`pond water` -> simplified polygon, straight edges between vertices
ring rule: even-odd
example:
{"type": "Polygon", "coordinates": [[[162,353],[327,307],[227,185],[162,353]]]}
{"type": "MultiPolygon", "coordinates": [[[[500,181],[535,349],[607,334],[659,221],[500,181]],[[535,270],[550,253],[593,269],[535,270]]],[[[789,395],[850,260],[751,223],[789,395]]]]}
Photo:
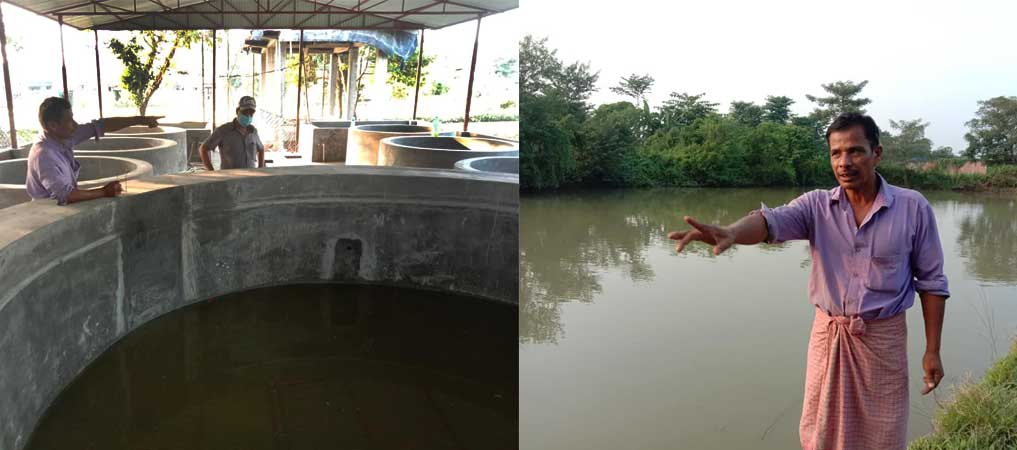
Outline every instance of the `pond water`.
{"type": "Polygon", "coordinates": [[[497,302],[438,293],[380,287],[325,285],[298,285],[241,292],[192,305],[149,322],[114,345],[79,376],[50,407],[27,448],[124,449],[394,449],[417,448],[454,449],[478,448],[515,449],[518,445],[517,360],[517,307],[497,302]]]}
{"type": "MultiPolygon", "coordinates": [[[[645,449],[668,448],[711,449],[799,449],[798,429],[804,385],[805,359],[813,311],[805,295],[810,263],[807,241],[737,247],[716,258],[699,242],[677,255],[666,232],[688,228],[681,217],[688,214],[704,222],[728,224],[764,203],[775,206],[786,203],[804,191],[791,189],[661,189],[645,190],[583,191],[522,198],[520,232],[521,296],[519,353],[520,375],[520,449],[645,449]]],[[[949,398],[953,384],[981,375],[1006,350],[1017,331],[1017,196],[926,192],[937,218],[952,296],[947,302],[941,354],[947,376],[934,395],[921,396],[924,329],[919,300],[907,315],[911,403],[908,440],[930,432],[936,404],[949,398]]]]}

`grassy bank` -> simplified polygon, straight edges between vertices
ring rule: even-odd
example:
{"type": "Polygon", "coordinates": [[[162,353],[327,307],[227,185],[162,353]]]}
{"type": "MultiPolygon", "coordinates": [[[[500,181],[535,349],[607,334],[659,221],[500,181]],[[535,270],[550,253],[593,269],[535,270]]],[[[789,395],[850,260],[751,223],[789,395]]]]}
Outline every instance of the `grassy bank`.
{"type": "Polygon", "coordinates": [[[934,423],[934,432],[911,443],[908,450],[962,450],[975,449],[1000,450],[1017,448],[1017,340],[1009,353],[990,368],[980,382],[967,384],[959,388],[954,399],[938,411],[934,423]]]}
{"type": "Polygon", "coordinates": [[[880,165],[878,171],[892,184],[919,190],[947,190],[970,191],[1004,191],[1017,189],[1017,165],[1006,165],[990,166],[985,175],[968,174],[954,175],[938,170],[924,172],[899,166],[885,165],[880,165]]]}

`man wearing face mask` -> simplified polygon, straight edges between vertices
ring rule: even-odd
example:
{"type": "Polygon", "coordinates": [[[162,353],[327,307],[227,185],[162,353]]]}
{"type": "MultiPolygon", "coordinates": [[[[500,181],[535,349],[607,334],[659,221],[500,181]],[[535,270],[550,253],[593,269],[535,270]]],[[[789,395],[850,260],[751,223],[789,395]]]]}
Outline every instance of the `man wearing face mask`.
{"type": "Polygon", "coordinates": [[[264,147],[252,123],[256,107],[255,99],[250,96],[244,96],[239,101],[237,109],[237,116],[234,120],[216,128],[207,140],[199,146],[199,150],[202,161],[206,170],[210,171],[214,170],[210,160],[209,151],[219,148],[221,158],[221,169],[254,168],[264,168],[264,147]]]}

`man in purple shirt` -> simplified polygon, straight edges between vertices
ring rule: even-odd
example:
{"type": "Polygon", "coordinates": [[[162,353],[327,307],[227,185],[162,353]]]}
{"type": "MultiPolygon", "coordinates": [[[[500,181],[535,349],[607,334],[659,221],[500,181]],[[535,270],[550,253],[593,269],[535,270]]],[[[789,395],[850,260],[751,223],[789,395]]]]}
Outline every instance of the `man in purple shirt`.
{"type": "Polygon", "coordinates": [[[684,217],[693,229],[668,235],[677,242],[678,253],[691,241],[708,242],[716,256],[735,244],[775,243],[791,240],[809,240],[812,264],[808,287],[809,299],[816,309],[808,355],[805,396],[800,427],[802,449],[905,449],[908,408],[908,388],[905,310],[913,305],[915,293],[921,298],[927,347],[921,362],[925,373],[923,395],[936,388],[944,375],[939,351],[946,298],[950,296],[943,270],[943,254],[934,215],[928,202],[919,192],[890,185],[875,170],[883,151],[879,143],[879,130],[871,117],[850,112],[837,117],[826,132],[832,169],[839,185],[833,189],[809,191],[784,206],[756,210],[727,227],[703,224],[690,217],[684,217]]]}
{"type": "Polygon", "coordinates": [[[73,157],[73,147],[79,143],[90,138],[102,136],[105,131],[115,131],[129,126],[140,125],[157,126],[157,117],[115,117],[96,120],[80,127],[74,119],[70,103],[63,98],[51,97],[43,101],[39,109],[39,121],[44,131],[29,153],[26,180],[26,190],[33,199],[55,198],[61,205],[105,197],[113,197],[122,192],[122,185],[116,181],[109,183],[103,187],[89,190],[78,189],[77,182],[80,165],[73,157]]]}

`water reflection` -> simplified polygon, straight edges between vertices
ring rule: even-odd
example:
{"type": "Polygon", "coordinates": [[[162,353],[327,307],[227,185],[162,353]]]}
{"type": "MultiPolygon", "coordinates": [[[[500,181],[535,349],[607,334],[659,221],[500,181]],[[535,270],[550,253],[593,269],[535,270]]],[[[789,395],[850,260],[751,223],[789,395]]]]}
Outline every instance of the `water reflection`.
{"type": "MultiPolygon", "coordinates": [[[[617,270],[634,283],[652,282],[657,275],[653,266],[646,261],[647,248],[674,245],[665,238],[668,231],[688,228],[681,215],[691,215],[705,222],[728,224],[764,203],[770,206],[784,204],[802,192],[791,189],[656,189],[570,192],[558,195],[524,197],[521,206],[520,246],[521,282],[520,342],[556,342],[565,332],[561,324],[560,304],[567,302],[591,302],[602,290],[600,274],[607,270],[617,270]]],[[[962,260],[970,276],[980,281],[1009,283],[1017,280],[1017,201],[1002,195],[931,192],[925,194],[937,210],[941,233],[946,221],[956,221],[958,230],[956,255],[946,254],[962,260]]],[[[687,257],[710,257],[710,247],[694,243],[686,249],[687,257]]],[[[758,248],[765,253],[783,251],[787,245],[762,245],[758,248]]],[[[806,269],[810,262],[807,253],[802,255],[799,266],[806,269]]],[[[721,257],[731,257],[739,252],[736,246],[721,257]]]]}
{"type": "Polygon", "coordinates": [[[958,247],[960,256],[964,258],[968,273],[977,280],[988,282],[1013,282],[1017,277],[1017,203],[1013,199],[995,197],[975,204],[972,213],[962,216],[959,226],[958,247]]]}
{"type": "MultiPolygon", "coordinates": [[[[602,290],[598,274],[609,269],[620,270],[626,278],[636,283],[653,281],[657,273],[646,260],[646,250],[652,246],[674,246],[665,236],[668,231],[689,228],[681,219],[685,214],[710,223],[729,223],[758,207],[762,201],[771,206],[782,204],[798,195],[795,190],[697,189],[661,189],[657,190],[623,190],[575,192],[549,196],[524,197],[520,209],[521,218],[520,235],[521,295],[520,342],[555,342],[564,332],[560,323],[560,302],[591,302],[602,290]]],[[[694,244],[685,249],[686,257],[710,257],[711,249],[704,245],[694,244]]],[[[780,251],[781,245],[763,245],[764,251],[780,251]]],[[[734,248],[725,253],[725,258],[736,254],[739,249],[734,248]]]]}

